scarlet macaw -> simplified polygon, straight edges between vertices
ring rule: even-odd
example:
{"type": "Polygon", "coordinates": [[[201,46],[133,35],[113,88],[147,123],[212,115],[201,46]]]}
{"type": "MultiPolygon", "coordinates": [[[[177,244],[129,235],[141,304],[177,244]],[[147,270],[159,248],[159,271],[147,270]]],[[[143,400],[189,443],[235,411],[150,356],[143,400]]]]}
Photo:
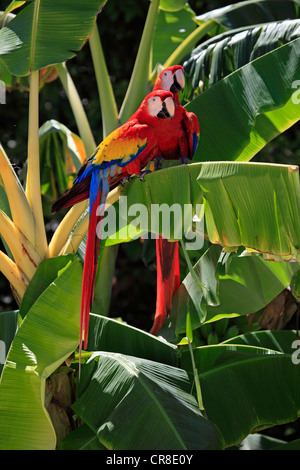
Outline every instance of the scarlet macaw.
{"type": "MultiPolygon", "coordinates": [[[[169,138],[167,143],[168,149],[163,158],[170,159],[179,159],[181,163],[186,163],[188,159],[192,159],[197,148],[200,132],[198,119],[195,114],[187,111],[180,103],[178,92],[184,89],[185,83],[184,70],[182,66],[178,65],[174,65],[163,70],[158,77],[155,83],[153,90],[167,90],[172,92],[175,105],[175,114],[172,120],[165,121],[163,125],[169,138]]],[[[170,242],[160,236],[156,237],[157,283],[156,312],[155,311],[154,322],[151,331],[152,334],[157,334],[164,322],[172,307],[172,298],[180,284],[179,247],[178,242],[170,242]]],[[[157,163],[156,168],[159,168],[162,155],[157,156],[157,163]]]]}
{"type": "Polygon", "coordinates": [[[101,223],[104,213],[104,208],[109,188],[121,180],[134,174],[143,177],[144,173],[142,169],[153,159],[158,155],[165,153],[159,146],[159,139],[161,131],[160,124],[163,120],[173,117],[175,110],[172,93],[164,90],[157,90],[147,95],[136,112],[126,123],[115,130],[102,141],[90,158],[79,171],[72,187],[52,205],[52,214],[63,208],[69,207],[89,197],[89,224],[87,238],[82,287],[80,327],[79,354],[81,354],[82,340],[84,336],[84,350],[87,346],[88,338],[89,313],[93,300],[101,238],[101,223]]]}
{"type": "Polygon", "coordinates": [[[185,85],[184,68],[179,65],[174,65],[163,70],[158,77],[154,86],[153,91],[160,90],[172,91],[175,105],[175,114],[173,120],[164,122],[163,126],[168,136],[168,140],[165,144],[166,149],[163,158],[166,159],[180,159],[181,163],[186,163],[188,159],[192,159],[197,148],[200,132],[198,118],[194,113],[187,111],[184,107],[180,105],[179,98],[179,91],[183,90],[185,85]]]}

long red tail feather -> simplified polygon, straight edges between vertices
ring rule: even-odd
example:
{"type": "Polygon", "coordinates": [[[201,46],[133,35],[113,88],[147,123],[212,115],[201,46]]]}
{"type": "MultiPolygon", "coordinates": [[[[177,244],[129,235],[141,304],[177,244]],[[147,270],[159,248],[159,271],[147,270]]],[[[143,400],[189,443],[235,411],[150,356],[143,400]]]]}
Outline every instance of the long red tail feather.
{"type": "Polygon", "coordinates": [[[84,349],[87,349],[88,339],[89,316],[93,301],[98,262],[101,240],[101,224],[104,212],[104,206],[107,194],[107,192],[102,190],[102,185],[100,185],[95,199],[90,210],[89,225],[88,229],[83,274],[82,289],[80,327],[79,350],[79,366],[80,368],[81,360],[82,342],[84,339],[84,349]],[[100,206],[102,208],[101,213],[99,210],[100,206]]]}
{"type": "Polygon", "coordinates": [[[162,326],[172,307],[172,298],[180,284],[179,250],[179,246],[178,242],[170,242],[160,236],[156,238],[157,279],[157,287],[156,310],[153,325],[151,331],[152,334],[156,335],[162,326]]]}

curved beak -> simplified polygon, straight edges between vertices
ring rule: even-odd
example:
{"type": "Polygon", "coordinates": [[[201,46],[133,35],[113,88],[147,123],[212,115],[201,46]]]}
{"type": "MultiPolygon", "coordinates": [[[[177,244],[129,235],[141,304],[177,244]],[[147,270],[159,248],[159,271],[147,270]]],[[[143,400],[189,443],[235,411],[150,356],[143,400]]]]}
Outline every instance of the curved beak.
{"type": "Polygon", "coordinates": [[[173,99],[170,97],[169,97],[165,99],[162,104],[162,108],[160,112],[158,113],[157,117],[164,119],[173,117],[175,113],[175,107],[173,99]]]}
{"type": "Polygon", "coordinates": [[[183,90],[185,85],[185,79],[183,71],[180,69],[178,70],[177,70],[173,76],[173,83],[170,89],[171,92],[174,93],[178,93],[178,92],[183,90]]]}

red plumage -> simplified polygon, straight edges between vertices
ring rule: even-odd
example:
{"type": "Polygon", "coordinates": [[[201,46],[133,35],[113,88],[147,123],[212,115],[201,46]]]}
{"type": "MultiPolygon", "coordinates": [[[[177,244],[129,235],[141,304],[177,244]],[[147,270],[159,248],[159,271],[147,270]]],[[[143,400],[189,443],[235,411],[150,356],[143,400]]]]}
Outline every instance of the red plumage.
{"type": "Polygon", "coordinates": [[[179,252],[179,246],[178,242],[168,242],[168,240],[164,239],[160,236],[157,236],[156,241],[157,271],[157,296],[155,317],[151,332],[152,334],[156,335],[164,324],[165,319],[171,311],[172,305],[172,300],[173,296],[180,284],[179,252]]]}
{"type": "MultiPolygon", "coordinates": [[[[172,120],[167,122],[161,123],[165,131],[163,134],[165,140],[160,144],[165,151],[165,159],[180,159],[181,163],[186,163],[188,159],[192,159],[197,147],[200,132],[199,127],[199,123],[196,115],[187,111],[184,107],[180,105],[178,92],[182,90],[185,84],[183,67],[178,65],[166,68],[161,72],[156,81],[153,90],[165,89],[172,92],[175,105],[175,114],[172,120]]],[[[156,308],[153,325],[151,331],[152,334],[157,334],[162,326],[172,307],[172,298],[180,284],[179,249],[179,242],[170,242],[160,236],[156,240],[157,282],[156,308]]]]}
{"type": "Polygon", "coordinates": [[[89,220],[83,275],[81,305],[79,349],[79,357],[81,358],[82,339],[84,334],[84,350],[87,346],[88,336],[89,315],[93,299],[100,247],[102,228],[101,222],[103,218],[105,203],[110,187],[118,183],[120,179],[134,174],[141,175],[141,170],[153,159],[158,155],[164,155],[164,150],[160,148],[161,122],[167,120],[174,115],[174,104],[171,92],[160,90],[148,94],[136,112],[129,121],[112,132],[104,141],[99,144],[91,158],[82,166],[72,187],[52,205],[52,214],[63,208],[69,207],[88,198],[90,203],[89,220]]]}

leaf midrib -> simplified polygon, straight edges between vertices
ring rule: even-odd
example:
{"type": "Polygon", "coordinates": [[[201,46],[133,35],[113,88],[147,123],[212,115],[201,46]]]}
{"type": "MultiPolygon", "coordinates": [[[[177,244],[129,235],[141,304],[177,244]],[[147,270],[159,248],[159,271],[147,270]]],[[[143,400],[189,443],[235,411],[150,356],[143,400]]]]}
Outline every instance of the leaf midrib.
{"type": "Polygon", "coordinates": [[[34,11],[32,27],[31,39],[31,43],[30,64],[30,70],[32,73],[33,69],[34,59],[35,55],[36,43],[36,39],[38,26],[38,22],[40,5],[40,0],[35,0],[34,7],[34,11]]]}
{"type": "Polygon", "coordinates": [[[245,365],[245,364],[259,361],[268,360],[272,360],[278,357],[287,357],[291,359],[292,354],[288,354],[277,351],[275,351],[270,354],[265,354],[252,356],[242,359],[238,359],[214,365],[208,370],[199,373],[199,377],[202,378],[206,377],[210,375],[214,375],[217,372],[224,370],[229,367],[231,368],[235,367],[239,367],[241,364],[245,365]]]}
{"type": "Polygon", "coordinates": [[[133,375],[138,378],[141,384],[148,394],[152,399],[156,405],[158,409],[165,419],[167,423],[172,430],[178,441],[182,447],[182,449],[187,449],[187,448],[184,442],[174,426],[168,415],[163,408],[158,400],[155,395],[147,385],[143,379],[141,378],[141,374],[138,373],[139,370],[136,365],[136,370],[130,366],[129,362],[124,357],[124,359],[120,356],[113,356],[109,354],[105,354],[103,355],[108,356],[114,360],[117,361],[124,367],[133,375]]]}

